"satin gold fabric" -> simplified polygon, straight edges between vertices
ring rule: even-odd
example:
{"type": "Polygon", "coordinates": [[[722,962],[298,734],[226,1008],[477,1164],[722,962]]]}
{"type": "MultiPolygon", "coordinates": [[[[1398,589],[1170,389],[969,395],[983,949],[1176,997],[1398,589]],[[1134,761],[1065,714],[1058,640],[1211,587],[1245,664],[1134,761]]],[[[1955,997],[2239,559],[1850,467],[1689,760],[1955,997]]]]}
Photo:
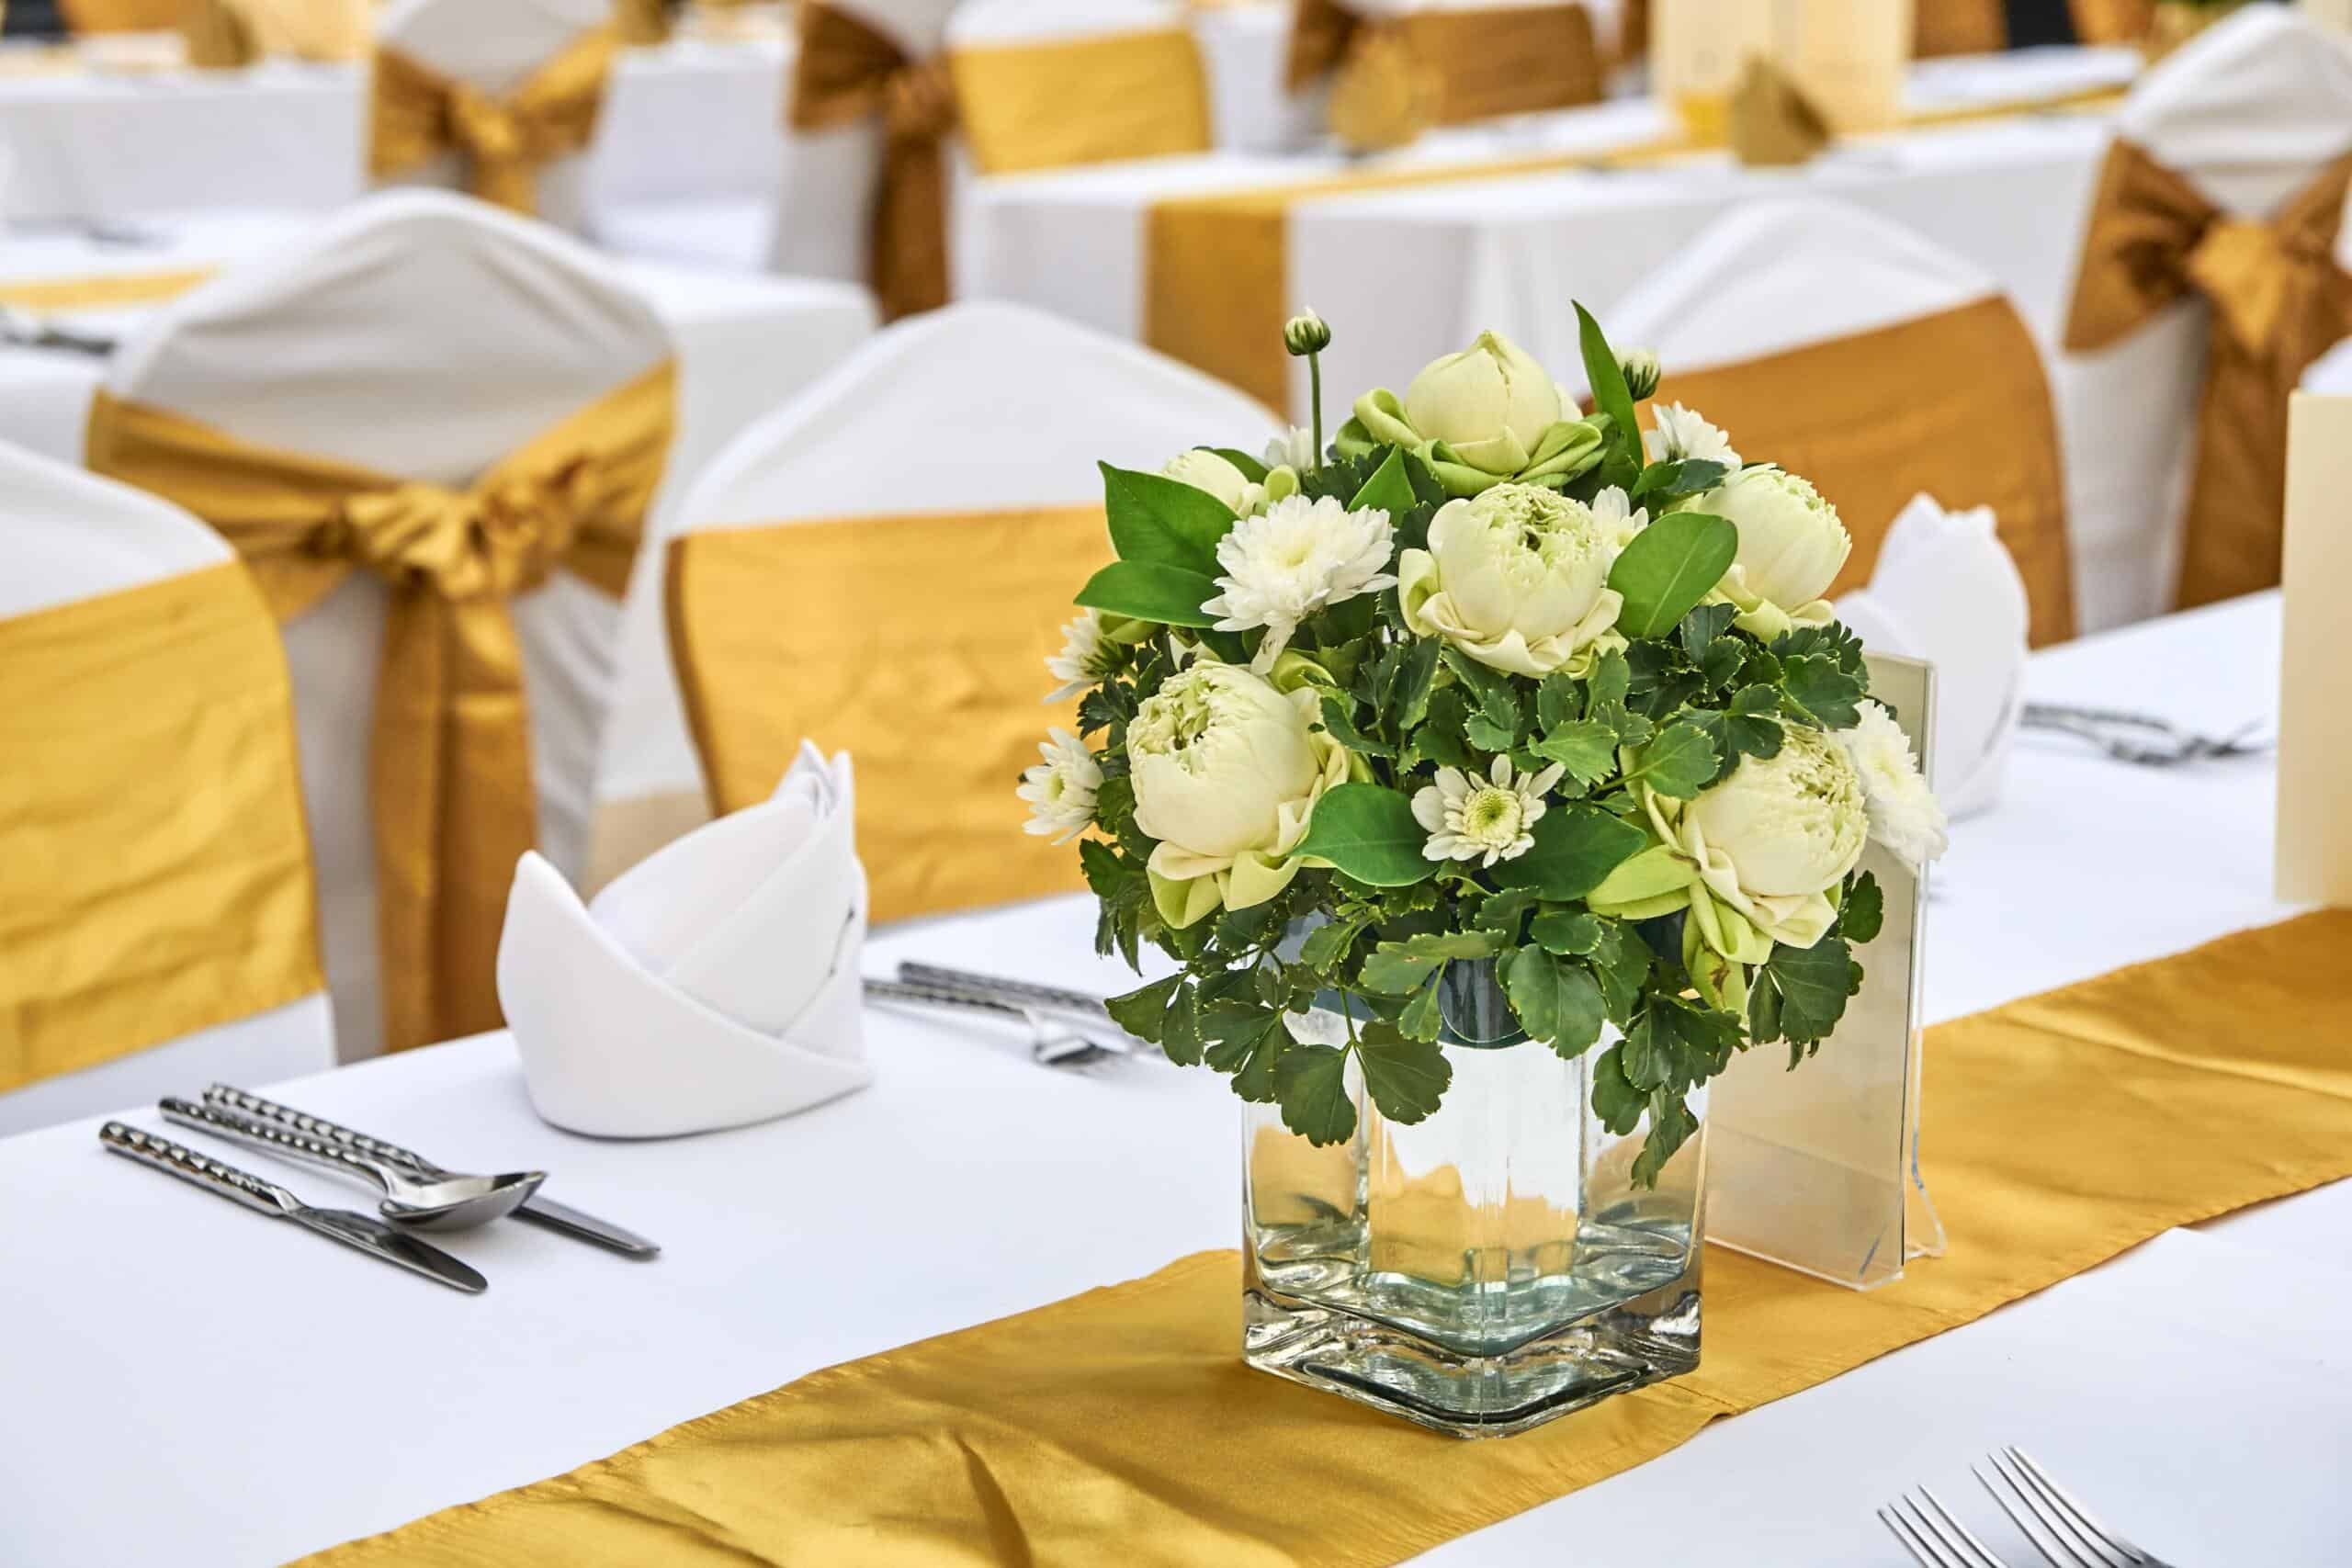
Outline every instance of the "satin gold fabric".
{"type": "Polygon", "coordinates": [[[673,29],[670,7],[666,0],[616,0],[615,14],[617,37],[622,43],[638,47],[657,47],[670,40],[673,29]]]}
{"type": "Polygon", "coordinates": [[[1589,13],[1581,4],[1498,6],[1473,9],[1419,9],[1373,24],[1336,0],[1303,0],[1294,20],[1286,63],[1287,81],[1293,92],[1334,71],[1346,74],[1351,55],[1373,37],[1393,38],[1407,57],[1429,73],[1434,89],[1436,123],[1448,125],[1596,102],[1601,95],[1600,63],[1589,13]]]}
{"type": "Polygon", "coordinates": [[[185,0],[177,23],[188,65],[198,70],[235,69],[250,64],[259,58],[262,52],[247,14],[231,0],[185,0]]]}
{"type": "Polygon", "coordinates": [[[980,173],[998,174],[1205,152],[1213,145],[1205,72],[1190,30],[1168,28],[956,49],[949,61],[964,136],[980,173]]]}
{"type": "Polygon", "coordinates": [[[72,34],[123,31],[166,32],[176,27],[183,0],[61,0],[61,10],[72,34]]]}
{"type": "Polygon", "coordinates": [[[2352,174],[2352,154],[2338,160],[2265,221],[2223,213],[2189,182],[2129,141],[2118,141],[2109,152],[2093,206],[2064,341],[2070,352],[2095,351],[2120,342],[2179,299],[2195,295],[2210,302],[2212,319],[2177,602],[2182,608],[2273,586],[2279,581],[2289,399],[2308,365],[2352,331],[2352,276],[2334,255],[2352,174]]]}
{"type": "MultiPolygon", "coordinates": [[[[1638,166],[1702,153],[1701,145],[1680,135],[1600,154],[1543,155],[1478,164],[1367,170],[1282,186],[1168,197],[1149,206],[1145,230],[1144,335],[1147,344],[1251,394],[1275,411],[1290,409],[1290,360],[1282,343],[1282,327],[1292,305],[1287,260],[1288,216],[1295,203],[1320,197],[1597,168],[1638,166]]],[[[2114,88],[2061,94],[2038,102],[1929,111],[1909,117],[1906,125],[1917,128],[2080,108],[2107,108],[2121,99],[2114,88]]]]}
{"type": "Polygon", "coordinates": [[[888,319],[944,306],[949,295],[946,225],[945,140],[956,123],[955,88],[944,60],[912,61],[892,37],[854,13],[820,0],[807,0],[797,14],[798,40],[788,118],[797,131],[819,131],[878,117],[885,134],[884,152],[867,243],[868,279],[888,319]]]}
{"type": "MultiPolygon", "coordinates": [[[[2009,48],[2009,27],[2004,0],[1915,0],[1915,56],[1918,58],[1993,52],[2009,48]]],[[[2150,35],[2156,0],[2071,0],[2070,9],[2077,40],[2084,45],[2137,45],[2150,35]]]]}
{"type": "Polygon", "coordinates": [[[1012,792],[1049,726],[1074,727],[1075,703],[1041,705],[1073,582],[1113,558],[1100,505],[956,514],[876,516],[686,533],[670,547],[668,626],[686,710],[718,814],[767,798],[803,738],[854,756],[857,772],[857,836],[876,921],[996,903],[1081,887],[1075,852],[1022,833],[1028,810],[1012,792]]]}
{"type": "Polygon", "coordinates": [[[213,525],[239,550],[278,621],[302,615],[358,569],[376,574],[391,590],[369,756],[387,1050],[404,1049],[499,1026],[493,961],[514,863],[536,842],[536,816],[520,647],[507,604],[563,567],[616,597],[623,591],[647,509],[661,478],[674,423],[675,367],[666,362],[569,417],[500,462],[467,491],[406,481],[339,462],[247,445],[220,431],[165,411],[97,395],[86,439],[88,468],[171,499],[213,525]]]}
{"type": "Polygon", "coordinates": [[[1812,480],[1840,512],[1856,547],[1829,596],[1867,584],[1888,526],[1913,495],[1925,491],[1949,508],[1994,507],[2000,538],[2017,563],[2029,594],[2030,641],[2039,648],[2074,636],[2074,601],[2059,435],[2041,355],[2028,329],[2006,299],[1992,296],[1943,312],[1729,366],[1666,377],[1656,398],[1691,406],[1736,434],[1743,451],[1763,456],[1812,480]]]}
{"type": "Polygon", "coordinates": [[[109,310],[168,302],[209,280],[219,269],[210,266],[147,273],[103,274],[79,277],[33,278],[0,282],[0,303],[36,312],[80,310],[109,310]]]}
{"type": "Polygon", "coordinates": [[[0,624],[0,1094],[282,1006],[322,990],[311,854],[304,821],[288,682],[272,617],[243,568],[229,563],[1,620],[0,624]]]}
{"type": "Polygon", "coordinates": [[[2352,1175],[2352,987],[2340,959],[2352,937],[2352,912],[2327,910],[1929,1030],[1928,1171],[1950,1239],[1949,1252],[1881,1290],[1858,1293],[1718,1247],[1706,1257],[1704,1359],[1696,1373],[1606,1401],[1506,1442],[1464,1443],[1245,1368],[1238,1356],[1238,1259],[1231,1251],[1193,1255],[1148,1277],[821,1371],[669,1431],[578,1471],[447,1511],[307,1560],[317,1567],[503,1568],[770,1563],[1041,1564],[1150,1562],[1211,1568],[1352,1568],[1396,1562],[1669,1452],[1708,1425],[1819,1383],[2082,1271],[2165,1229],[2352,1175]]]}
{"type": "Polygon", "coordinates": [[[380,180],[407,173],[444,153],[458,152],[466,159],[468,188],[472,195],[520,213],[536,212],[536,171],[553,160],[584,152],[593,136],[617,41],[615,28],[607,25],[585,30],[514,91],[501,99],[440,73],[387,45],[377,49],[371,101],[370,174],[380,180]]]}

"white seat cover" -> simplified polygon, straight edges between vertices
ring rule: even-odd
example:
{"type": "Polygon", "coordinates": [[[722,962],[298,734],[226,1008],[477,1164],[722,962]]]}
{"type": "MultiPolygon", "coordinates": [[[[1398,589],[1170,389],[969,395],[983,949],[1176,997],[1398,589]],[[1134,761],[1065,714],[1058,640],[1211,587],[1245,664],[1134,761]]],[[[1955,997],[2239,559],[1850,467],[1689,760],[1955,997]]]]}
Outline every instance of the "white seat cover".
{"type": "MultiPolygon", "coordinates": [[[[1098,461],[1152,470],[1193,444],[1228,445],[1255,452],[1282,428],[1260,404],[1219,382],[1151,351],[1022,306],[974,302],[913,318],[885,330],[824,378],[745,432],[705,470],[676,513],[676,531],[877,514],[980,511],[1100,501],[1098,461]]],[[[597,787],[600,805],[702,793],[701,774],[685,729],[662,618],[664,552],[642,554],[628,607],[621,687],[597,787]]]]}
{"type": "MultiPolygon", "coordinates": [[[[227,544],[193,516],[154,497],[0,443],[0,621],[211,568],[234,558],[227,544]]],[[[334,1062],[332,1014],[323,993],[76,1072],[54,1077],[0,1095],[0,1136],[155,1099],[162,1094],[194,1092],[213,1079],[252,1085],[324,1069],[334,1062]]]]}
{"type": "MultiPolygon", "coordinates": [[[[115,396],[187,414],[250,442],[354,463],[400,478],[461,487],[514,447],[671,355],[671,342],[658,317],[593,254],[548,228],[443,192],[401,191],[369,197],[270,262],[238,270],[173,305],[122,348],[108,381],[115,396]]],[[[345,1057],[373,1055],[379,1038],[372,834],[366,771],[386,595],[380,582],[357,571],[319,605],[284,627],[296,698],[329,973],[345,1057]]],[[[523,647],[542,851],[568,874],[576,874],[584,850],[591,785],[611,682],[618,606],[597,590],[562,572],[512,605],[523,647]]]]}

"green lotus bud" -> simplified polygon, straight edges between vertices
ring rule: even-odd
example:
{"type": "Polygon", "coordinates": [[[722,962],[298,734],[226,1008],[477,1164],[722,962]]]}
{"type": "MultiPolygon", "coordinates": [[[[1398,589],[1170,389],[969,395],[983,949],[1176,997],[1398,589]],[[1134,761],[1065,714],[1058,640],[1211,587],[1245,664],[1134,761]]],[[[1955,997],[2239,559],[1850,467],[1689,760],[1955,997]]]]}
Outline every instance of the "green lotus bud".
{"type": "Polygon", "coordinates": [[[1621,369],[1630,395],[1636,402],[1655,395],[1661,375],[1661,367],[1657,355],[1650,349],[1635,349],[1628,353],[1621,362],[1621,369]]]}
{"type": "Polygon", "coordinates": [[[1318,354],[1331,343],[1331,333],[1327,323],[1310,308],[1289,319],[1284,327],[1283,339],[1287,350],[1294,357],[1318,354]]]}

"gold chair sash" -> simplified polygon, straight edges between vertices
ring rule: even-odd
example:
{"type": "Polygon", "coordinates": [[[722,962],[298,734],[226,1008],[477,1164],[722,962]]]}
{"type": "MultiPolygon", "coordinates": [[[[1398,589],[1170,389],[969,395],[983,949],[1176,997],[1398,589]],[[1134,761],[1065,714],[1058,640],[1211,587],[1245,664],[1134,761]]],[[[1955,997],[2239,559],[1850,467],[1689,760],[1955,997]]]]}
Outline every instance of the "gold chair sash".
{"type": "Polygon", "coordinates": [[[371,102],[370,173],[379,179],[402,175],[444,153],[458,153],[466,160],[468,189],[480,198],[526,215],[537,211],[536,173],[544,164],[585,151],[592,139],[617,42],[615,29],[607,24],[583,31],[511,93],[501,98],[441,73],[389,45],[377,49],[371,102]]]}
{"type": "MultiPolygon", "coordinates": [[[[1914,54],[1919,58],[2000,51],[2010,46],[2010,28],[2006,0],[1915,0],[1914,54]]],[[[2071,0],[2069,7],[2076,39],[2084,46],[2136,44],[2148,38],[2156,0],[2071,0]]]]}
{"type": "Polygon", "coordinates": [[[125,31],[153,32],[171,31],[177,24],[184,0],[61,0],[61,10],[72,34],[125,31]]]}
{"type": "Polygon", "coordinates": [[[809,0],[798,9],[798,44],[789,107],[790,125],[800,131],[824,130],[878,115],[885,132],[884,158],[872,211],[867,250],[869,280],[884,315],[889,319],[946,304],[949,291],[944,141],[956,124],[955,91],[944,60],[912,61],[893,38],[853,12],[821,0],[809,0]]]}
{"type": "Polygon", "coordinates": [[[345,463],[245,444],[226,433],[166,411],[97,395],[87,436],[88,467],[170,499],[215,526],[242,555],[279,621],[303,614],[358,569],[379,576],[390,591],[369,759],[387,1050],[400,1050],[498,1026],[493,956],[514,861],[536,841],[536,812],[520,648],[507,604],[563,567],[610,594],[620,594],[666,456],[674,420],[675,368],[666,362],[582,409],[501,460],[466,491],[402,480],[345,463]]]}
{"type": "MultiPolygon", "coordinates": [[[[1246,1367],[1238,1356],[1242,1263],[1232,1251],[1194,1254],[1146,1277],[827,1369],[684,1424],[565,1474],[463,1505],[305,1560],[306,1568],[502,1568],[560,1563],[566,1568],[734,1568],[742,1564],[1178,1563],[1192,1568],[1351,1568],[1399,1561],[1668,1453],[1704,1429],[1988,1314],[2172,1228],[2352,1174],[2352,994],[2341,962],[2352,913],[2328,910],[1930,1029],[1926,1048],[1935,1121],[1925,1152],[1951,1249],[1874,1292],[1856,1292],[1717,1247],[1705,1249],[1704,1360],[1695,1372],[1609,1399],[1507,1442],[1459,1443],[1246,1367]]],[[[1529,1554],[1528,1562],[1590,1562],[1591,1553],[1529,1554]]]]}
{"type": "Polygon", "coordinates": [[[1838,509],[1856,544],[1831,595],[1867,584],[1889,525],[1912,496],[1924,491],[1950,508],[1989,506],[2028,589],[2030,641],[2041,647],[2074,635],[2074,602],[2059,438],[2041,353],[2008,301],[1995,296],[1930,316],[1724,367],[1667,376],[1657,397],[1686,403],[1734,432],[1744,452],[1764,456],[1811,479],[1838,509]]]}
{"type": "Polygon", "coordinates": [[[682,692],[716,813],[766,799],[803,738],[852,755],[857,771],[857,833],[876,920],[1001,902],[1080,887],[1074,855],[1022,835],[1025,809],[1012,790],[1049,725],[1072,726],[1074,703],[1040,706],[1073,580],[1112,558],[1101,506],[1091,504],[979,513],[876,516],[688,533],[672,543],[667,579],[669,631],[682,692]]]}
{"type": "Polygon", "coordinates": [[[673,30],[669,0],[616,0],[616,26],[619,42],[637,47],[657,47],[669,41],[673,30]]]}
{"type": "Polygon", "coordinates": [[[249,65],[262,54],[249,16],[231,0],[185,0],[177,23],[188,65],[198,70],[234,69],[249,65]]]}
{"type": "Polygon", "coordinates": [[[2275,585],[2278,581],[2285,479],[2285,434],[2288,400],[2310,362],[2352,332],[2352,277],[2334,255],[2352,173],[2352,154],[2339,159],[2266,220],[2225,214],[2184,177],[2129,141],[2117,141],[2109,152],[2094,202],[2065,336],[2069,351],[2090,352],[2120,342],[2175,301],[2194,294],[2211,304],[2212,317],[2177,604],[2186,607],[2275,585]]]}
{"type": "Polygon", "coordinates": [[[1590,16],[1580,3],[1466,9],[1419,9],[1383,21],[1369,21],[1337,0],[1301,0],[1290,37],[1285,76],[1293,92],[1334,71],[1345,72],[1351,56],[1378,38],[1394,39],[1404,56],[1428,73],[1433,88],[1435,124],[1450,125],[1597,102],[1601,93],[1601,67],[1590,16]]]}
{"type": "Polygon", "coordinates": [[[229,563],[0,620],[0,1091],[92,1066],[322,991],[312,877],[285,660],[268,610],[241,567],[229,563]]]}
{"type": "Polygon", "coordinates": [[[1000,174],[1207,152],[1213,144],[1205,73],[1192,32],[1182,28],[956,49],[949,61],[964,137],[980,173],[1000,174]]]}

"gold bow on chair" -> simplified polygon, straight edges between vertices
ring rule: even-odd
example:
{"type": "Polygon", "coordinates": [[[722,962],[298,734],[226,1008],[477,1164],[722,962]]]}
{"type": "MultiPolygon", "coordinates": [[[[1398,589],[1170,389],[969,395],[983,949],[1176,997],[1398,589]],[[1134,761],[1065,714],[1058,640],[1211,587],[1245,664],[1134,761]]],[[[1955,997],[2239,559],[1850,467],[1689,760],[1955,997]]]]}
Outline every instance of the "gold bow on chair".
{"type": "Polygon", "coordinates": [[[885,316],[892,318],[945,304],[948,295],[944,141],[956,122],[954,89],[944,60],[911,61],[895,39],[858,17],[821,0],[809,0],[798,9],[799,39],[789,112],[791,127],[803,132],[827,130],[879,115],[886,133],[884,162],[872,218],[868,256],[869,279],[885,316]]]}
{"type": "Polygon", "coordinates": [[[2212,321],[2177,595],[2183,608],[2260,589],[2278,582],[2284,501],[2286,415],[2289,398],[2310,362],[2352,332],[2352,279],[2333,254],[2352,175],[2352,156],[2342,157],[2266,220],[2238,218],[2222,211],[2190,183],[2126,141],[2111,148],[2095,200],[2064,341],[2070,352],[2098,350],[2120,341],[2175,301],[2193,293],[2212,305],[2212,321]]]}
{"type": "Polygon", "coordinates": [[[614,596],[623,592],[646,512],[662,475],[674,420],[675,368],[666,362],[569,417],[494,466],[469,490],[399,480],[356,466],[255,446],[171,412],[97,395],[87,435],[88,467],[176,502],[210,524],[243,555],[281,623],[314,606],[356,569],[379,576],[391,590],[370,752],[386,1049],[401,1049],[498,1026],[493,957],[514,861],[536,842],[536,813],[520,647],[507,604],[564,567],[614,596]]]}
{"type": "Polygon", "coordinates": [[[505,97],[498,97],[441,73],[391,47],[379,47],[375,61],[369,171],[379,179],[407,173],[444,152],[460,152],[468,162],[468,189],[482,199],[526,215],[536,211],[536,173],[545,163],[585,151],[593,135],[616,44],[615,30],[607,25],[584,31],[505,97]]]}
{"type": "Polygon", "coordinates": [[[1374,68],[1394,75],[1394,62],[1381,59],[1374,40],[1393,40],[1431,77],[1437,123],[1450,125],[1596,102],[1601,95],[1600,63],[1590,17],[1582,4],[1503,5],[1479,8],[1425,8],[1380,21],[1366,17],[1334,0],[1302,0],[1293,20],[1285,77],[1294,93],[1333,71],[1345,76],[1360,59],[1376,62],[1374,68]]]}

